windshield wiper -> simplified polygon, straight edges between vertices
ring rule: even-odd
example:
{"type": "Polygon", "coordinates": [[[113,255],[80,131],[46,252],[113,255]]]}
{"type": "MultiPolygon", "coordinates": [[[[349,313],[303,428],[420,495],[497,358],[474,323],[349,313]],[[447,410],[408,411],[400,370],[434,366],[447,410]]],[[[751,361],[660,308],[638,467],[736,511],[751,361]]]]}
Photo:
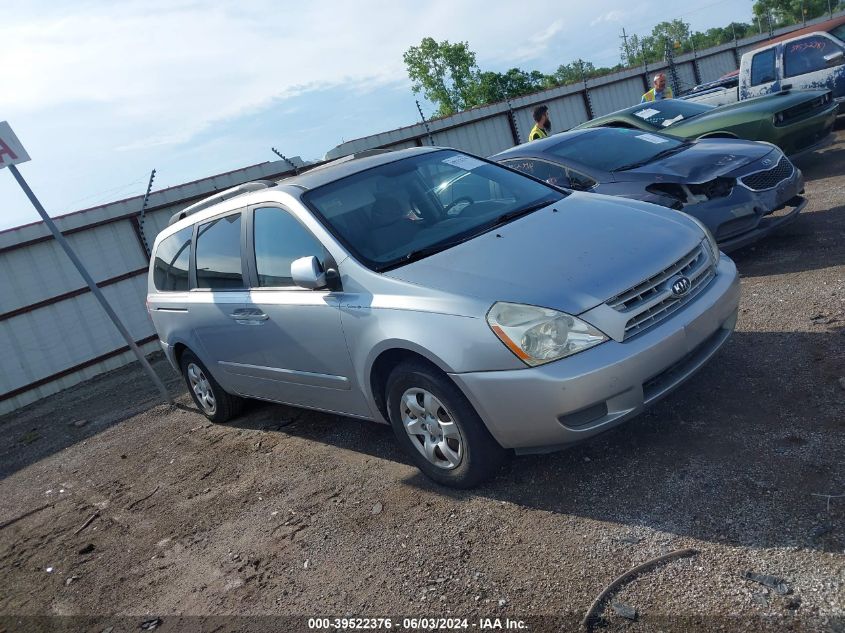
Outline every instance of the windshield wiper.
{"type": "Polygon", "coordinates": [[[486,225],[486,228],[494,228],[508,223],[520,217],[527,215],[558,201],[557,199],[547,199],[528,206],[502,214],[495,219],[492,223],[486,225]]]}
{"type": "Polygon", "coordinates": [[[673,148],[662,151],[643,160],[616,168],[614,171],[622,171],[634,169],[645,165],[660,159],[679,152],[689,147],[690,143],[687,142],[673,148]]]}

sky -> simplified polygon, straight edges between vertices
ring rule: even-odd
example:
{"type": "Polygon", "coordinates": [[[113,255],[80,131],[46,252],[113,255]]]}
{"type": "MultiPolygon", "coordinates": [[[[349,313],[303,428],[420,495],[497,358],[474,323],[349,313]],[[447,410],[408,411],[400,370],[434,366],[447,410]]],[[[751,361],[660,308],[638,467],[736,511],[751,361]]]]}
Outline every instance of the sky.
{"type": "MultiPolygon", "coordinates": [[[[277,158],[269,147],[309,160],[321,159],[328,150],[344,141],[420,121],[401,54],[427,36],[469,43],[482,70],[502,71],[512,67],[549,72],[580,57],[602,66],[618,63],[621,30],[646,35],[657,22],[681,17],[697,31],[735,21],[750,21],[751,0],[692,0],[682,5],[653,0],[604,0],[528,3],[511,0],[324,0],[318,3],[280,0],[242,0],[235,2],[156,0],[110,2],[89,0],[3,0],[0,10],[0,120],[8,121],[33,160],[18,167],[52,217],[144,193],[151,169],[157,169],[154,190],[277,158]]],[[[0,230],[36,221],[38,216],[8,172],[0,169],[0,230]]],[[[421,99],[424,114],[430,117],[435,107],[421,99]]]]}

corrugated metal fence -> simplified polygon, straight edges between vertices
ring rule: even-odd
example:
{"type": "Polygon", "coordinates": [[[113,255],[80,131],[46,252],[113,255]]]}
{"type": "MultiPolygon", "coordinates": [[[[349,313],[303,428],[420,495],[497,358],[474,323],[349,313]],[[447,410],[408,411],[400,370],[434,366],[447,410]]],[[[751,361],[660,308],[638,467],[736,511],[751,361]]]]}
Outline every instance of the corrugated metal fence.
{"type": "MultiPolygon", "coordinates": [[[[134,357],[89,290],[42,222],[0,232],[0,351],[0,413],[5,413],[89,378],[131,362],[134,357]]],[[[138,219],[143,196],[132,198],[56,218],[56,222],[138,344],[148,353],[159,349],[153,327],[145,308],[148,259],[138,219]]],[[[291,166],[276,160],[151,193],[145,214],[144,233],[150,245],[173,214],[199,199],[241,183],[264,178],[281,178],[291,172],[291,166]]]]}
{"type": "MultiPolygon", "coordinates": [[[[638,103],[643,93],[650,88],[651,77],[658,71],[668,71],[668,63],[661,62],[622,71],[576,84],[550,89],[525,96],[476,108],[447,117],[428,121],[434,145],[453,147],[486,157],[525,141],[533,124],[532,109],[539,104],[548,105],[555,132],[565,130],[589,120],[638,103]]],[[[676,57],[674,66],[680,90],[685,91],[700,83],[712,81],[738,68],[741,56],[769,38],[768,32],[734,42],[676,57]]],[[[402,148],[429,144],[427,128],[421,123],[345,142],[329,151],[325,158],[331,159],[373,148],[402,148]]],[[[800,24],[774,31],[775,37],[804,27],[800,24]]],[[[825,16],[808,22],[808,26],[829,19],[825,16]]]]}

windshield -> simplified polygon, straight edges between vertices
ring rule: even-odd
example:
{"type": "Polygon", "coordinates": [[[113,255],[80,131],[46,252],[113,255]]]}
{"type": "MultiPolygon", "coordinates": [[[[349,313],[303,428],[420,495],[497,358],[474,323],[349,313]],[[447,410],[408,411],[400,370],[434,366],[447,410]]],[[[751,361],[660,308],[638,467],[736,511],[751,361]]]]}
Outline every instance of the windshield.
{"type": "Polygon", "coordinates": [[[631,111],[631,115],[645,122],[655,129],[666,128],[683,120],[691,118],[712,110],[714,106],[673,99],[645,103],[631,111]]]}
{"type": "Polygon", "coordinates": [[[567,139],[545,151],[566,161],[572,161],[593,169],[611,172],[633,164],[646,164],[659,155],[679,149],[689,143],[670,137],[636,130],[621,128],[596,128],[567,139]]]}
{"type": "Polygon", "coordinates": [[[566,195],[558,190],[499,166],[450,150],[444,150],[415,156],[379,166],[317,188],[302,197],[326,225],[357,258],[375,270],[385,270],[437,252],[560,199],[566,195]]]}

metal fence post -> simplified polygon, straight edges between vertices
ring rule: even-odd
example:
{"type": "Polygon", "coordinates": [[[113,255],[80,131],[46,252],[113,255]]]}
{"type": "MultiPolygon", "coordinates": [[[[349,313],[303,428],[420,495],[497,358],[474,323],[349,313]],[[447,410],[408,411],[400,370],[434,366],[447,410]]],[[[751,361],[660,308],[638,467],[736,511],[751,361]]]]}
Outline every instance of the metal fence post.
{"type": "Polygon", "coordinates": [[[508,109],[507,117],[513,140],[515,145],[519,145],[523,141],[521,141],[519,133],[518,126],[512,106],[509,97],[506,101],[508,109]]]}
{"type": "Polygon", "coordinates": [[[298,166],[289,159],[275,148],[271,146],[271,151],[288,164],[293,168],[294,175],[298,175],[298,166]]]}
{"type": "Polygon", "coordinates": [[[595,117],[593,106],[589,92],[586,74],[584,71],[584,64],[583,60],[579,59],[578,62],[583,85],[582,97],[584,102],[586,112],[589,120],[595,117]]]}
{"type": "Polygon", "coordinates": [[[694,36],[693,34],[690,38],[692,47],[693,57],[692,63],[693,67],[693,73],[696,85],[700,85],[702,82],[700,70],[697,55],[697,51],[695,45],[694,36]]]}
{"type": "Polygon", "coordinates": [[[87,284],[91,292],[97,299],[134,354],[144,370],[157,388],[163,400],[169,404],[173,402],[164,384],[152,368],[145,356],[138,346],[105,297],[61,232],[50,217],[13,163],[8,168],[55,238],[87,284]]]}
{"type": "Polygon", "coordinates": [[[418,100],[415,100],[417,107],[419,113],[427,133],[428,139],[431,146],[435,145],[432,134],[429,127],[428,123],[422,111],[421,106],[418,100]]]}
{"type": "Polygon", "coordinates": [[[146,191],[143,199],[138,221],[138,227],[144,249],[148,258],[151,256],[151,249],[144,230],[145,220],[145,212],[148,202],[148,200],[156,173],[155,168],[151,172],[146,191]]]}

